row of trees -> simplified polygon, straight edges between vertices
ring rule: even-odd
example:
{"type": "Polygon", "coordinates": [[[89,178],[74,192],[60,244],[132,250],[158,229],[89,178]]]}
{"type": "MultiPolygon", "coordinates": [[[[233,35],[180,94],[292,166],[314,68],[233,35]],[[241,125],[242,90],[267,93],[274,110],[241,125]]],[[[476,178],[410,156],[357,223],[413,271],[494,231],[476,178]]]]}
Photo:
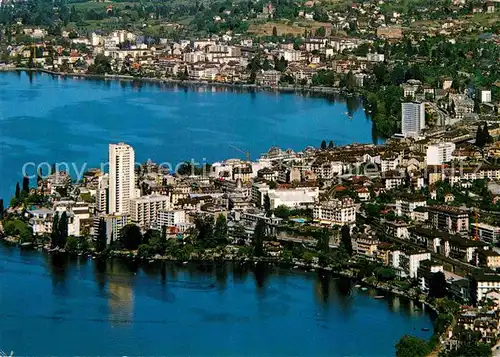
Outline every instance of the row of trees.
{"type": "Polygon", "coordinates": [[[320,146],[321,150],[331,149],[335,148],[335,144],[331,139],[328,144],[328,146],[326,140],[323,140],[320,146]]]}

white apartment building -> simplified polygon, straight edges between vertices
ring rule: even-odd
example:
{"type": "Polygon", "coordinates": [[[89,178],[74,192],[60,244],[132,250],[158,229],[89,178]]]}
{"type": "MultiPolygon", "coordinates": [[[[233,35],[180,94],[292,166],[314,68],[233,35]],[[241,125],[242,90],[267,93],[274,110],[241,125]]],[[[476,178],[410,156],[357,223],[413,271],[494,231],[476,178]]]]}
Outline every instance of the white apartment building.
{"type": "Polygon", "coordinates": [[[204,62],[206,59],[206,55],[204,52],[198,51],[196,52],[192,52],[184,53],[184,62],[191,63],[204,62]]]}
{"type": "Polygon", "coordinates": [[[415,197],[411,197],[397,198],[396,201],[396,212],[399,217],[405,215],[410,216],[417,207],[426,207],[427,203],[425,197],[413,196],[415,197]]]}
{"type": "Polygon", "coordinates": [[[110,214],[126,214],[129,212],[130,204],[130,200],[135,197],[135,173],[134,169],[135,161],[135,154],[132,147],[123,143],[117,144],[109,144],[109,200],[108,205],[110,214]]]}
{"type": "Polygon", "coordinates": [[[142,227],[149,227],[157,218],[158,212],[159,210],[168,209],[170,206],[170,196],[154,194],[152,195],[146,196],[130,199],[130,213],[132,222],[142,227]]]}
{"type": "Polygon", "coordinates": [[[156,222],[158,227],[162,227],[164,226],[171,227],[181,225],[186,223],[186,215],[184,210],[172,210],[162,209],[158,211],[157,218],[156,222]]]}
{"type": "Polygon", "coordinates": [[[342,225],[355,223],[356,219],[356,206],[352,200],[353,199],[345,199],[343,200],[333,200],[319,204],[314,206],[313,211],[313,219],[321,223],[342,225]]]}
{"type": "MultiPolygon", "coordinates": [[[[52,232],[54,216],[56,214],[58,214],[60,219],[63,211],[56,211],[44,208],[34,210],[28,210],[27,213],[29,217],[29,224],[32,229],[33,233],[37,235],[49,234],[52,232]]],[[[80,217],[75,215],[72,211],[65,211],[67,216],[68,222],[68,235],[76,236],[76,237],[80,236],[80,217]]]]}
{"type": "Polygon", "coordinates": [[[302,60],[303,59],[302,52],[297,50],[283,50],[279,52],[278,56],[279,58],[283,57],[286,61],[291,62],[298,62],[302,60]]]}
{"type": "Polygon", "coordinates": [[[406,137],[416,137],[420,135],[421,130],[425,128],[425,103],[408,102],[406,103],[402,103],[402,134],[406,137]]]}
{"type": "Polygon", "coordinates": [[[319,190],[316,186],[315,188],[307,188],[285,189],[270,190],[268,194],[270,199],[270,204],[272,210],[282,205],[291,208],[305,207],[313,204],[318,200],[319,194],[319,190]]]}
{"type": "Polygon", "coordinates": [[[452,160],[452,154],[456,147],[455,143],[451,142],[444,142],[433,145],[429,145],[426,152],[426,165],[441,165],[452,160]]]}
{"type": "Polygon", "coordinates": [[[108,213],[108,208],[107,206],[108,202],[109,174],[105,174],[98,177],[98,183],[95,196],[95,201],[96,203],[95,208],[98,213],[108,213]]]}
{"type": "Polygon", "coordinates": [[[158,212],[157,219],[155,223],[156,228],[160,230],[164,227],[176,227],[179,232],[184,232],[187,228],[193,227],[193,223],[189,222],[187,219],[186,214],[184,210],[159,210],[158,212]]]}
{"type": "Polygon", "coordinates": [[[95,216],[93,223],[93,235],[96,239],[99,233],[99,229],[100,218],[104,219],[106,229],[107,245],[111,244],[111,240],[116,241],[120,239],[121,231],[130,221],[129,215],[125,214],[122,215],[118,214],[113,215],[95,216]]]}
{"type": "Polygon", "coordinates": [[[481,90],[480,93],[480,97],[481,103],[490,103],[491,101],[492,96],[491,95],[491,91],[489,90],[481,90]]]}
{"type": "Polygon", "coordinates": [[[374,53],[368,53],[366,56],[368,61],[375,62],[384,62],[385,58],[385,56],[384,54],[374,53]]]}
{"type": "Polygon", "coordinates": [[[431,252],[407,253],[399,250],[395,250],[390,253],[390,262],[391,266],[397,270],[399,276],[404,277],[417,278],[417,274],[419,266],[422,261],[431,259],[431,252]]]}

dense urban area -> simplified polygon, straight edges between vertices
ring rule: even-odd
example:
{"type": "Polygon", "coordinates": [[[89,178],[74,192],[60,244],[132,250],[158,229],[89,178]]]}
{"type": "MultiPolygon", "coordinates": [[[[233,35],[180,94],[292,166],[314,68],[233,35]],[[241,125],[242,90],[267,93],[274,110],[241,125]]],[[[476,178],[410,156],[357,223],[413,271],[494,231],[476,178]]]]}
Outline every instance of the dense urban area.
{"type": "Polygon", "coordinates": [[[120,256],[131,259],[188,261],[193,260],[263,262],[344,275],[371,287],[423,302],[437,313],[430,342],[406,335],[396,344],[397,356],[489,356],[496,353],[500,332],[500,183],[500,27],[498,1],[445,0],[313,1],[145,1],[87,2],[0,0],[0,71],[44,71],[52,75],[242,87],[252,90],[283,90],[337,93],[346,99],[349,116],[361,105],[373,124],[376,135],[388,139],[382,144],[353,144],[340,147],[328,139],[299,151],[273,147],[257,159],[241,149],[241,157],[204,165],[189,161],[171,167],[148,161],[137,166],[133,147],[125,143],[109,144],[109,167],[90,169],[77,178],[65,164],[39,165],[17,185],[10,202],[0,201],[1,232],[5,241],[25,249],[40,248],[55,254],[89,254],[95,257],[120,256]]]}

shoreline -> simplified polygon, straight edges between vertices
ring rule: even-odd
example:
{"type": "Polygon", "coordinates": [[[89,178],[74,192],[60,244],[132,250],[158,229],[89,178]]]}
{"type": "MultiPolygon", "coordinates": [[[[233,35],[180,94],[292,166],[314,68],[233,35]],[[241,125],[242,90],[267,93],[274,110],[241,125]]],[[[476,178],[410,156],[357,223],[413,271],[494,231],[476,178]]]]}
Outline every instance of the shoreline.
{"type": "Polygon", "coordinates": [[[107,74],[102,75],[83,73],[70,73],[53,71],[39,68],[19,67],[5,66],[0,68],[0,72],[37,72],[65,78],[69,77],[73,77],[85,79],[108,80],[152,83],[159,84],[165,84],[204,87],[227,88],[244,90],[248,92],[256,91],[265,92],[274,92],[298,94],[299,93],[306,93],[320,95],[342,95],[350,97],[363,97],[358,93],[350,93],[338,87],[326,87],[320,86],[316,87],[296,86],[263,86],[254,84],[234,83],[228,83],[204,81],[192,80],[181,80],[170,78],[142,77],[137,77],[125,75],[107,74]]]}
{"type": "Polygon", "coordinates": [[[303,273],[325,273],[340,277],[349,279],[356,285],[374,289],[378,292],[405,298],[416,303],[421,303],[432,311],[432,314],[438,314],[437,308],[425,300],[421,300],[418,296],[411,295],[402,290],[398,290],[384,285],[380,281],[373,282],[367,281],[367,278],[359,279],[347,268],[335,270],[331,267],[323,267],[316,263],[309,264],[303,261],[282,261],[277,257],[234,257],[232,258],[216,256],[207,256],[187,259],[187,260],[178,259],[168,256],[139,257],[135,254],[125,251],[111,251],[107,254],[97,254],[93,252],[68,253],[64,250],[57,249],[51,249],[46,246],[30,244],[26,245],[19,244],[18,240],[11,237],[1,237],[0,240],[5,244],[21,249],[25,249],[35,251],[49,255],[55,255],[59,254],[65,257],[70,258],[80,257],[93,260],[103,260],[107,261],[115,258],[138,262],[145,264],[163,262],[184,265],[191,263],[197,263],[204,262],[213,264],[224,263],[257,265],[259,263],[272,264],[283,268],[288,267],[291,273],[295,273],[294,270],[303,273]]]}

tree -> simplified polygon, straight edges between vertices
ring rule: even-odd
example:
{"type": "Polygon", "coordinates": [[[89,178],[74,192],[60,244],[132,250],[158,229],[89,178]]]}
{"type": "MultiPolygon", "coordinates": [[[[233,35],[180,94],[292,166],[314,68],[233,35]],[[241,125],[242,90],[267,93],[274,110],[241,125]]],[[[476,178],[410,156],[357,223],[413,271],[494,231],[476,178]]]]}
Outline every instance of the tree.
{"type": "Polygon", "coordinates": [[[344,225],[342,228],[341,233],[341,245],[346,252],[349,256],[352,256],[353,252],[351,237],[350,233],[350,229],[348,225],[344,225]]]}
{"type": "Polygon", "coordinates": [[[88,71],[88,73],[100,75],[113,72],[112,71],[111,66],[111,62],[109,58],[102,54],[98,54],[95,58],[93,64],[89,66],[88,71]]]}
{"type": "Polygon", "coordinates": [[[59,243],[59,229],[58,231],[59,223],[59,215],[57,211],[54,215],[53,220],[51,236],[51,248],[53,249],[57,247],[59,243]]]}
{"type": "Polygon", "coordinates": [[[483,135],[483,139],[485,143],[492,143],[493,139],[489,133],[488,127],[486,122],[484,125],[483,132],[482,137],[483,135]]]}
{"type": "Polygon", "coordinates": [[[125,249],[132,250],[136,250],[142,242],[143,237],[141,233],[140,229],[137,225],[133,224],[129,224],[122,228],[121,235],[121,240],[123,245],[125,249]]]}
{"type": "Polygon", "coordinates": [[[425,340],[409,335],[404,335],[399,341],[396,345],[396,357],[424,357],[428,355],[431,351],[430,347],[425,340]]]}
{"type": "Polygon", "coordinates": [[[18,199],[20,198],[20,189],[19,182],[16,183],[15,194],[15,198],[18,199]]]}
{"type": "Polygon", "coordinates": [[[195,220],[195,225],[197,232],[197,241],[202,245],[206,247],[212,246],[216,245],[214,238],[214,226],[213,217],[209,216],[198,216],[195,220]]]}
{"type": "Polygon", "coordinates": [[[333,149],[335,146],[334,142],[331,140],[330,141],[328,145],[328,149],[333,149]]]}
{"type": "Polygon", "coordinates": [[[375,273],[378,279],[383,281],[387,281],[394,280],[394,279],[396,276],[395,270],[390,267],[381,267],[377,269],[376,269],[375,273]]]}
{"type": "Polygon", "coordinates": [[[103,217],[99,221],[97,238],[96,245],[96,250],[97,252],[101,252],[105,250],[106,248],[107,243],[106,224],[106,223],[103,217]]]}
{"type": "Polygon", "coordinates": [[[57,228],[58,234],[58,246],[61,247],[65,247],[68,236],[68,220],[67,213],[63,212],[59,220],[57,228]]]}
{"type": "Polygon", "coordinates": [[[266,193],[264,197],[264,200],[263,207],[266,213],[266,215],[269,215],[271,211],[271,207],[270,198],[268,194],[266,193]]]}
{"type": "Polygon", "coordinates": [[[274,211],[275,216],[284,219],[288,219],[291,213],[289,208],[288,207],[284,205],[281,205],[277,207],[276,208],[274,211]]]}
{"type": "Polygon", "coordinates": [[[26,176],[23,177],[22,190],[23,194],[28,194],[29,192],[29,178],[26,176]]]}
{"type": "Polygon", "coordinates": [[[484,136],[484,132],[482,127],[479,124],[476,132],[476,136],[475,145],[480,148],[483,148],[486,143],[486,140],[484,136]]]}
{"type": "Polygon", "coordinates": [[[223,245],[227,244],[228,240],[228,230],[227,221],[226,217],[222,214],[220,214],[217,218],[214,230],[214,235],[219,245],[223,245]]]}
{"type": "Polygon", "coordinates": [[[349,71],[346,76],[346,82],[345,84],[348,90],[353,91],[356,85],[356,79],[354,73],[351,71],[349,71]]]}
{"type": "Polygon", "coordinates": [[[327,149],[327,144],[325,140],[322,141],[320,146],[321,150],[323,150],[327,149]]]}
{"type": "Polygon", "coordinates": [[[437,272],[432,274],[429,285],[429,296],[435,298],[442,298],[446,296],[447,294],[447,285],[445,276],[443,272],[437,272]]]}
{"type": "Polygon", "coordinates": [[[65,246],[65,251],[69,253],[75,253],[78,251],[79,245],[79,239],[74,236],[69,236],[67,239],[65,246]]]}
{"type": "Polygon", "coordinates": [[[254,255],[259,257],[264,255],[263,244],[264,241],[266,237],[266,228],[265,223],[263,219],[259,219],[254,230],[253,239],[254,251],[254,255]]]}
{"type": "Polygon", "coordinates": [[[278,36],[277,29],[274,25],[272,31],[273,36],[276,36],[274,37],[278,36]]]}
{"type": "Polygon", "coordinates": [[[329,232],[327,228],[325,228],[319,237],[317,241],[316,249],[322,253],[323,254],[327,254],[329,251],[329,246],[330,236],[329,232]]]}
{"type": "Polygon", "coordinates": [[[41,167],[39,167],[37,171],[37,184],[39,185],[43,180],[43,172],[41,167]]]}

